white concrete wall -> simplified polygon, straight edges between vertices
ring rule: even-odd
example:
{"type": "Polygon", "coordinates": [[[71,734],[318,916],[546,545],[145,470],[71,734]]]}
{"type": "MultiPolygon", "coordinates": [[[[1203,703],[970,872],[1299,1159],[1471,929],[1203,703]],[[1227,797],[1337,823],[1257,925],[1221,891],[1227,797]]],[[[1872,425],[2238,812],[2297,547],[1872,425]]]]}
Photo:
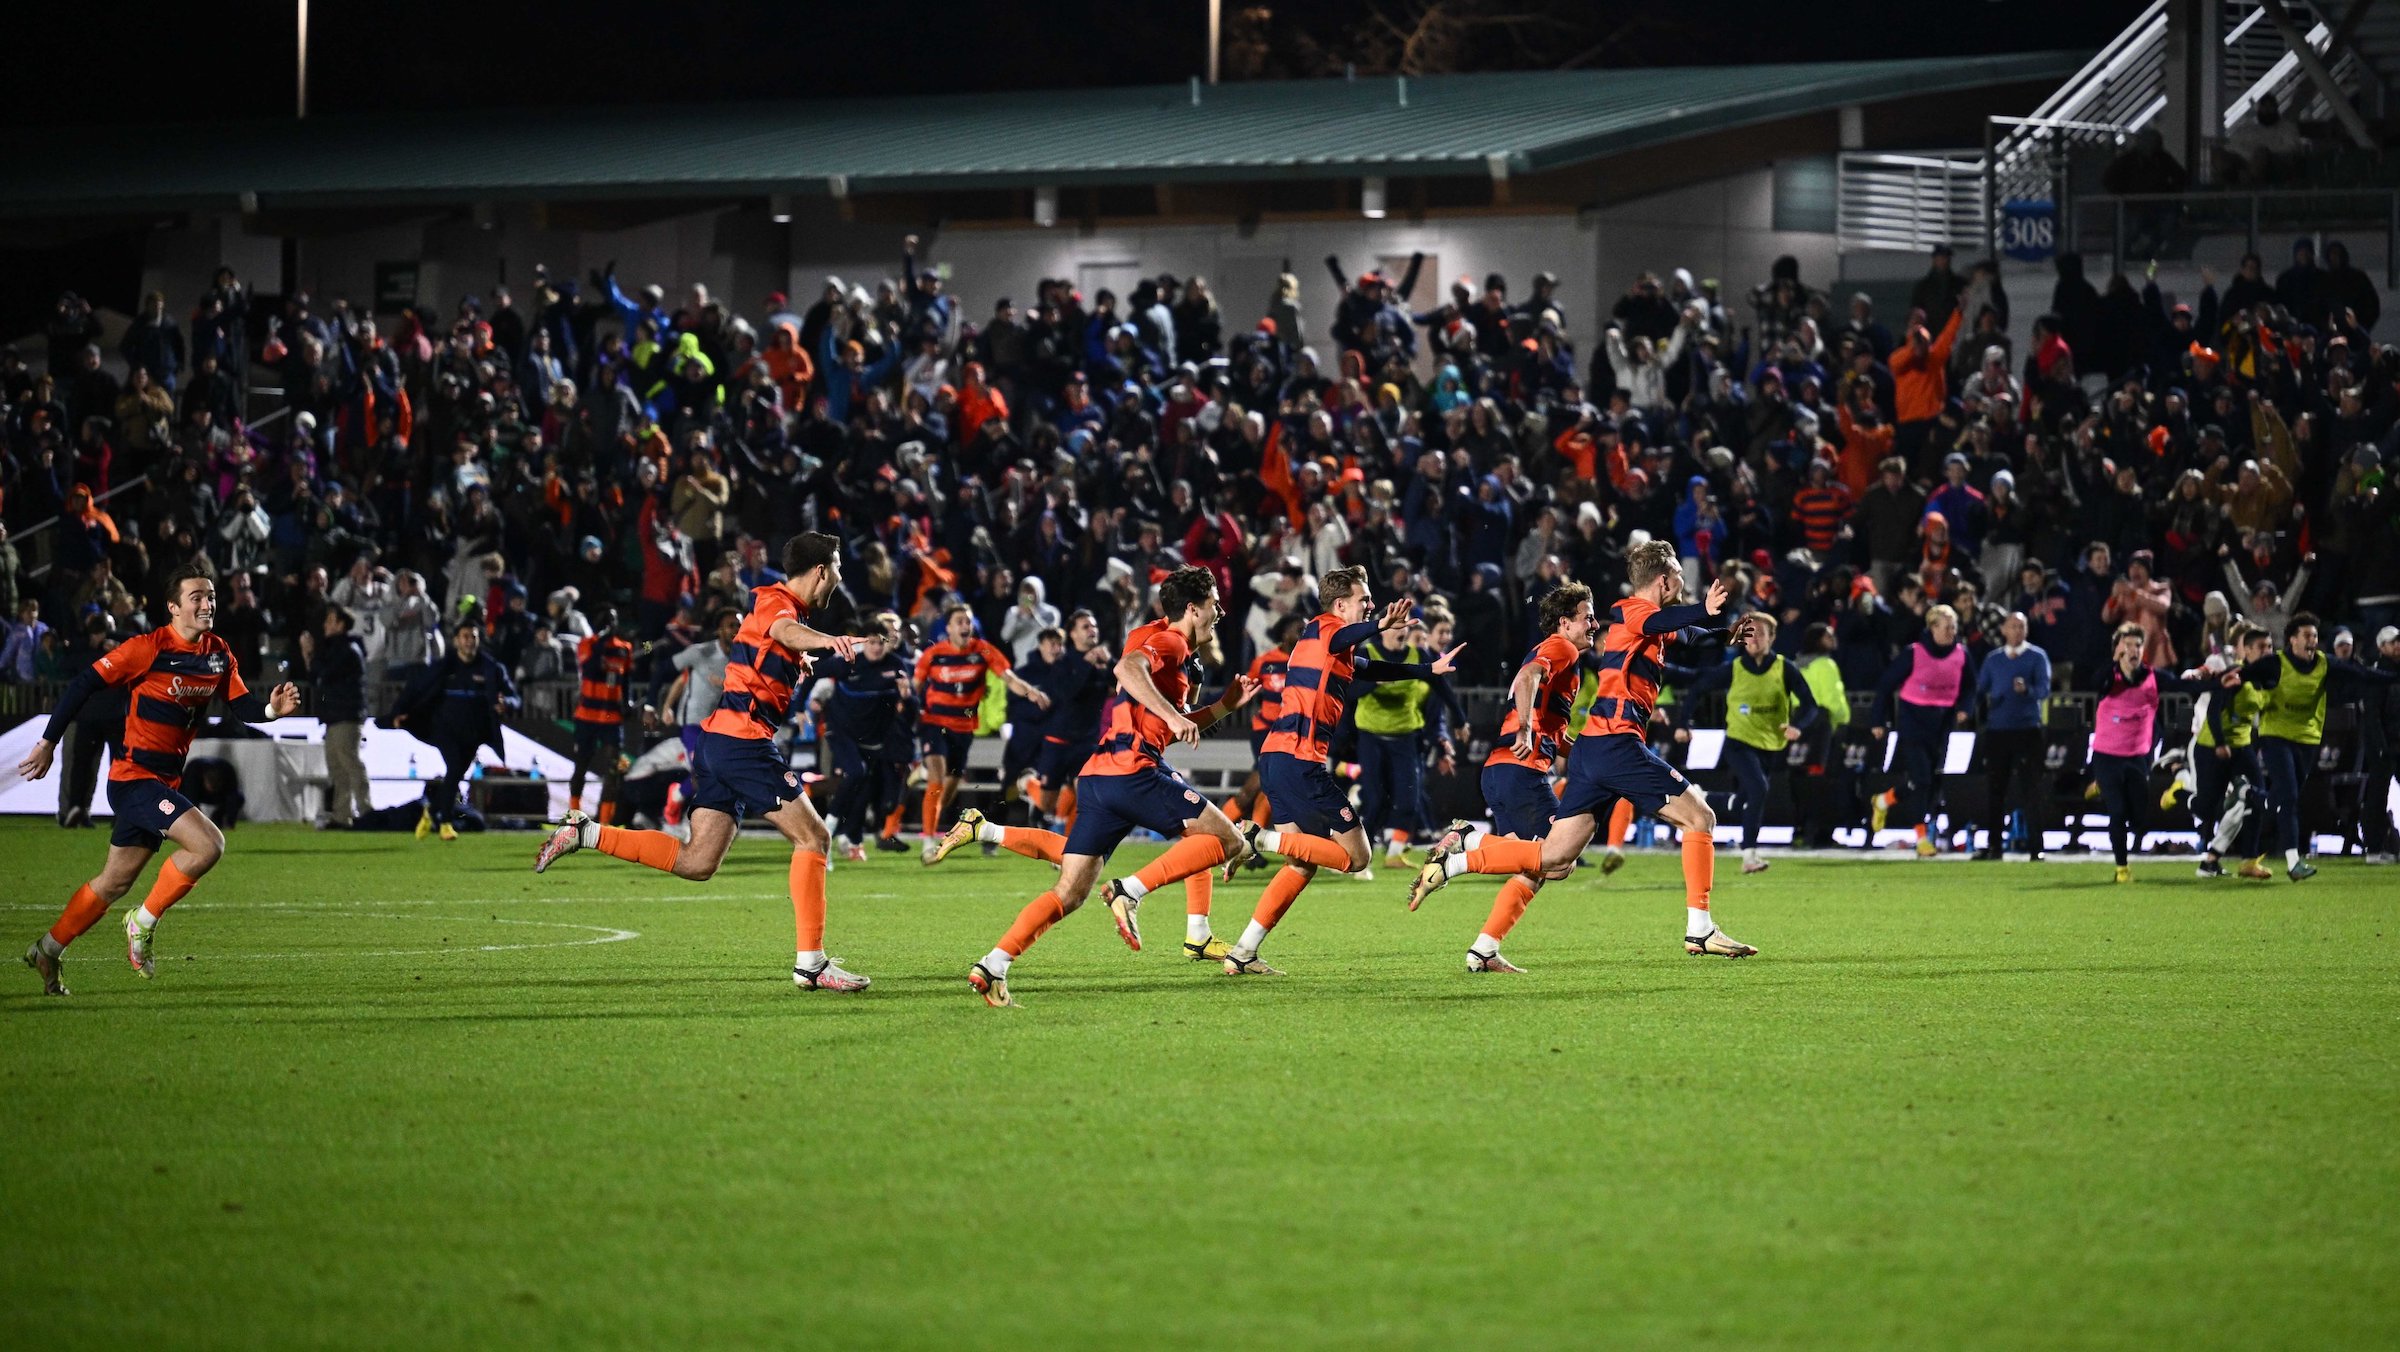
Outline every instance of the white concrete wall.
{"type": "Polygon", "coordinates": [[[1839,263],[1835,236],[1828,233],[1780,232],[1773,229],[1773,173],[1770,165],[1603,209],[1597,213],[1599,267],[1611,307],[1639,272],[1650,271],[1665,280],[1675,267],[1690,268],[1696,279],[1719,278],[1722,296],[1746,317],[1748,291],[1767,280],[1774,259],[1787,254],[1797,258],[1803,280],[1822,289],[1836,277],[1839,263]]]}

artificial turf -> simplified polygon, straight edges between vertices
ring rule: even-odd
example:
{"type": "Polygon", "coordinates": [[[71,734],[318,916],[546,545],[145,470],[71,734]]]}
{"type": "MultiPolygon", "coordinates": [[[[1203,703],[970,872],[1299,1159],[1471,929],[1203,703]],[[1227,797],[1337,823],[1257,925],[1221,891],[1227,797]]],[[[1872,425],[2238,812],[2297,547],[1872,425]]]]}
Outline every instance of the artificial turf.
{"type": "MultiPolygon", "coordinates": [[[[1178,889],[1146,907],[1151,950],[1127,953],[1096,905],[1066,920],[1015,971],[1021,1010],[985,1009],[961,977],[1052,872],[1031,860],[881,856],[832,874],[831,948],[876,985],[853,997],[794,990],[783,846],[745,838],[715,880],[689,885],[588,853],[535,878],[527,834],[437,842],[253,826],[160,930],[157,980],[127,970],[114,914],[70,951],[68,1000],[42,999],[29,972],[0,980],[0,1340],[14,1347],[1410,1346],[2389,1347],[2400,1341],[2400,997],[2392,970],[2400,871],[2334,864],[2305,886],[2198,882],[2184,861],[2143,861],[2134,886],[2112,886],[2105,862],[1987,865],[1788,860],[1757,879],[1720,871],[1718,915],[1764,955],[1741,963],[1683,956],[1677,861],[1664,853],[1546,890],[1508,944],[1527,976],[1468,976],[1460,962],[1493,889],[1465,879],[1406,914],[1403,876],[1312,886],[1267,949],[1288,977],[1234,981],[1176,955],[1178,889]]],[[[102,833],[0,825],[0,925],[30,941],[101,854],[102,833]]],[[[1264,873],[1218,890],[1218,931],[1237,934],[1264,873]]]]}

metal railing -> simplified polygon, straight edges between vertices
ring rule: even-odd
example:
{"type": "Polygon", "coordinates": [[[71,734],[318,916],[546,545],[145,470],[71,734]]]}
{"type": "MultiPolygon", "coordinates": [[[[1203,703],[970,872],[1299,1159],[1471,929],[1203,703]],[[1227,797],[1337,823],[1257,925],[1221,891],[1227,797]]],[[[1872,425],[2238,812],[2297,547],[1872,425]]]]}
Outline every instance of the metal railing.
{"type": "MultiPolygon", "coordinates": [[[[63,515],[54,515],[20,531],[12,532],[12,537],[22,546],[37,540],[43,532],[56,528],[64,519],[63,515]]],[[[145,472],[94,497],[96,507],[137,487],[146,487],[150,480],[145,472]]],[[[24,576],[27,580],[37,580],[49,574],[55,562],[45,557],[41,563],[25,571],[24,576]]],[[[37,552],[47,555],[47,548],[39,548],[37,552]]]]}
{"type": "MultiPolygon", "coordinates": [[[[2173,228],[2187,234],[2242,234],[2245,251],[2261,252],[2261,239],[2274,230],[2314,233],[2381,234],[2385,245],[2385,288],[2400,288],[2400,190],[2384,188],[2304,188],[2189,192],[2173,194],[2086,195],[2070,203],[2060,246],[2123,261],[2130,221],[2146,215],[2172,217],[2173,228]]],[[[2155,221],[2150,228],[2155,235],[2161,228],[2155,221]]]]}

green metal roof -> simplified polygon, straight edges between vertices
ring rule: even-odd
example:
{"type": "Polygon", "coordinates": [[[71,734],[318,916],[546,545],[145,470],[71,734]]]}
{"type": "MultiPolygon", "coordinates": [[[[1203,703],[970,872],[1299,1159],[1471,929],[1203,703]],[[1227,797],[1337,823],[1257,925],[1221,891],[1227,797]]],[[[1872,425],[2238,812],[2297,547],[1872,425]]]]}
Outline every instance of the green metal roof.
{"type": "Polygon", "coordinates": [[[2070,76],[2083,55],[2053,52],[1869,62],[1488,74],[1229,84],[1200,89],[1176,86],[685,107],[512,110],[44,132],[44,153],[0,164],[0,211],[23,214],[232,205],[246,191],[270,206],[410,201],[832,191],[838,178],[850,193],[1076,184],[1387,175],[1484,175],[1498,156],[1513,174],[1541,171],[1705,133],[1902,97],[2070,76]]]}

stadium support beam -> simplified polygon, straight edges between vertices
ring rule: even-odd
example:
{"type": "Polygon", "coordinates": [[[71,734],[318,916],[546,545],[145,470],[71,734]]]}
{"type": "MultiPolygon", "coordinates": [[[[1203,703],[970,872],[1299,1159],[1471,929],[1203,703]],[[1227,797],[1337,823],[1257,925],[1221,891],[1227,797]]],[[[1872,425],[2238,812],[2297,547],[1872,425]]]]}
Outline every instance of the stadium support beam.
{"type": "Polygon", "coordinates": [[[2215,144],[2222,138],[2223,96],[2221,7],[2216,0],[2169,0],[2162,68],[2163,84],[2169,102],[2158,122],[2168,152],[2189,168],[2194,183],[2209,182],[2215,144]]]}
{"type": "Polygon", "coordinates": [[[2377,142],[2358,111],[2280,0],[2260,0],[2260,5],[2304,73],[2325,99],[2355,144],[2364,149],[2374,149],[2377,142]]]}

